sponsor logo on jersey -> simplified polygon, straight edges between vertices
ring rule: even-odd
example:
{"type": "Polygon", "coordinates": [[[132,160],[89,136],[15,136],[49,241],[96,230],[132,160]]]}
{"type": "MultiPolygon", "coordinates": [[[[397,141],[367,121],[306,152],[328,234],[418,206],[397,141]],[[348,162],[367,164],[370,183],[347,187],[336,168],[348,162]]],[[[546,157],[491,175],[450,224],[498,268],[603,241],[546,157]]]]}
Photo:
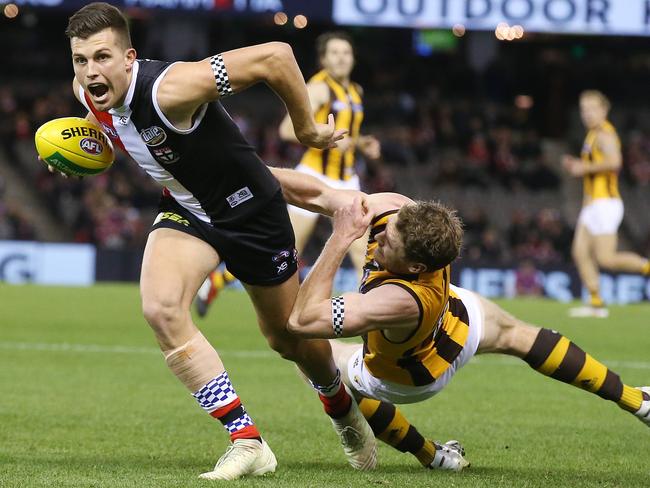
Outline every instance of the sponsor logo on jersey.
{"type": "Polygon", "coordinates": [[[186,226],[190,226],[190,222],[184,218],[180,215],[173,212],[160,212],[154,221],[154,225],[164,220],[169,220],[180,224],[186,226]]]}
{"type": "Polygon", "coordinates": [[[248,187],[244,187],[225,198],[232,209],[233,208],[239,205],[244,202],[253,198],[253,194],[248,187]]]}
{"type": "Polygon", "coordinates": [[[79,144],[80,148],[85,152],[91,155],[98,155],[102,153],[103,149],[103,145],[96,139],[88,137],[81,140],[79,144]]]}
{"type": "Polygon", "coordinates": [[[176,153],[170,147],[164,146],[166,147],[152,149],[152,153],[157,160],[163,164],[171,164],[177,162],[180,158],[180,154],[176,153]]]}
{"type": "Polygon", "coordinates": [[[140,134],[142,138],[146,145],[151,146],[156,146],[162,144],[166,140],[167,136],[166,132],[158,126],[152,126],[141,131],[140,134]]]}

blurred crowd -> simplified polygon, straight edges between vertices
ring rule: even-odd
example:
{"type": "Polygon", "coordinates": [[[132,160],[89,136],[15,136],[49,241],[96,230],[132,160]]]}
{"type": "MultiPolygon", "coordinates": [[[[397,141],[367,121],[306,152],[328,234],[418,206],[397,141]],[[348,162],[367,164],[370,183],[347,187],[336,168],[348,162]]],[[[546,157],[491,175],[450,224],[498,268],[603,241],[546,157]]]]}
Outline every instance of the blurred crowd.
{"type": "Polygon", "coordinates": [[[38,238],[38,234],[26,210],[20,203],[10,200],[6,195],[6,182],[0,173],[0,240],[33,240],[38,238]]]}
{"type": "MultiPolygon", "coordinates": [[[[416,104],[406,96],[369,97],[370,113],[392,110],[395,116],[383,121],[368,119],[367,132],[377,135],[382,142],[383,162],[359,161],[359,167],[366,191],[401,191],[408,194],[408,189],[396,187],[395,173],[405,166],[418,166],[426,177],[423,181],[433,194],[437,185],[456,185],[460,191],[471,186],[479,188],[498,187],[506,191],[557,191],[562,180],[542,149],[541,140],[530,122],[527,108],[490,102],[472,107],[466,103],[442,102],[432,93],[416,104]]],[[[21,167],[20,173],[30,180],[41,201],[53,217],[65,225],[72,240],[114,249],[143,247],[148,229],[155,214],[160,191],[156,184],[134,164],[120,156],[108,172],[81,180],[51,174],[24,148],[30,148],[34,131],[44,122],[56,117],[82,114],[67,85],[63,84],[40,96],[23,98],[7,87],[0,90],[1,128],[2,148],[10,163],[21,167]]],[[[474,206],[461,212],[466,228],[464,255],[466,259],[495,264],[524,261],[540,265],[569,263],[572,228],[557,208],[547,208],[531,213],[525,209],[517,209],[510,215],[489,215],[485,208],[474,206]]],[[[290,166],[300,159],[301,146],[281,142],[277,136],[277,125],[283,114],[278,108],[267,117],[254,117],[248,109],[237,106],[232,109],[234,119],[245,135],[258,149],[263,159],[273,165],[290,166]]],[[[650,184],[650,134],[636,130],[625,135],[625,179],[635,185],[646,186],[650,184]]],[[[0,195],[0,239],[31,239],[38,235],[19,205],[4,201],[0,195]]]]}

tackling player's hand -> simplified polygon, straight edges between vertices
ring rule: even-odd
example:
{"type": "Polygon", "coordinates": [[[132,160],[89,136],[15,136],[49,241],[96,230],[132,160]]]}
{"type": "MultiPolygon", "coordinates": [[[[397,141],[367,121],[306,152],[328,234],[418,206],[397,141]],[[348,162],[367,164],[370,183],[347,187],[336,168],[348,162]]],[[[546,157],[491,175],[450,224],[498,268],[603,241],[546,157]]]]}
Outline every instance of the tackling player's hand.
{"type": "Polygon", "coordinates": [[[369,212],[368,205],[364,194],[354,198],[353,202],[335,211],[333,219],[333,234],[341,237],[347,239],[350,243],[364,235],[371,221],[373,214],[369,212]]]}

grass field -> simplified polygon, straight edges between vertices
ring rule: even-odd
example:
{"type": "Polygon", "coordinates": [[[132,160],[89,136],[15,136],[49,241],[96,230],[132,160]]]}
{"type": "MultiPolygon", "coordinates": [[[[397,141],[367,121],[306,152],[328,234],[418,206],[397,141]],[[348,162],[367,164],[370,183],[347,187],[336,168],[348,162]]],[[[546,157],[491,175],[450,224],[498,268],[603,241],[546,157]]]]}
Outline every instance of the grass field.
{"type": "MultiPolygon", "coordinates": [[[[221,426],[202,412],[193,399],[167,369],[140,312],[137,288],[132,285],[105,285],[82,289],[0,285],[0,487],[191,487],[211,484],[195,477],[212,466],[229,441],[221,426]]],[[[650,487],[650,430],[629,414],[595,396],[536,374],[525,364],[503,356],[483,356],[466,366],[440,395],[422,404],[405,406],[405,412],[424,434],[439,440],[460,439],[473,466],[461,475],[421,469],[413,457],[381,445],[378,470],[364,474],[348,469],[343,453],[314,393],[299,380],[292,366],[270,352],[257,328],[246,294],[226,291],[200,326],[221,354],[240,397],[278,457],[279,465],[275,475],[229,483],[235,486],[292,487],[419,486],[474,487],[650,487]]],[[[557,329],[618,372],[629,385],[650,385],[650,305],[612,307],[609,320],[569,320],[566,316],[567,305],[539,300],[503,301],[504,307],[529,321],[557,329]]]]}

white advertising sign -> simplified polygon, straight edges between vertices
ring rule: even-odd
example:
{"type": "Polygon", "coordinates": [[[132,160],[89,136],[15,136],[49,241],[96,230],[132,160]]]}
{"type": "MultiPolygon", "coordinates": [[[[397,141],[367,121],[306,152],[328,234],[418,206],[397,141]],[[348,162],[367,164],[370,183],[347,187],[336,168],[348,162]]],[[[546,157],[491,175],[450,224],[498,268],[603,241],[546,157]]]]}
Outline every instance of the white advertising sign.
{"type": "Polygon", "coordinates": [[[52,285],[88,286],[95,282],[95,247],[89,244],[61,244],[15,241],[0,241],[0,282],[17,283],[31,283],[52,285]]]}
{"type": "Polygon", "coordinates": [[[650,35],[650,0],[333,0],[333,18],[337,24],[429,28],[448,28],[460,23],[469,29],[492,30],[502,21],[512,25],[521,24],[526,31],[539,32],[645,36],[650,35]]]}

